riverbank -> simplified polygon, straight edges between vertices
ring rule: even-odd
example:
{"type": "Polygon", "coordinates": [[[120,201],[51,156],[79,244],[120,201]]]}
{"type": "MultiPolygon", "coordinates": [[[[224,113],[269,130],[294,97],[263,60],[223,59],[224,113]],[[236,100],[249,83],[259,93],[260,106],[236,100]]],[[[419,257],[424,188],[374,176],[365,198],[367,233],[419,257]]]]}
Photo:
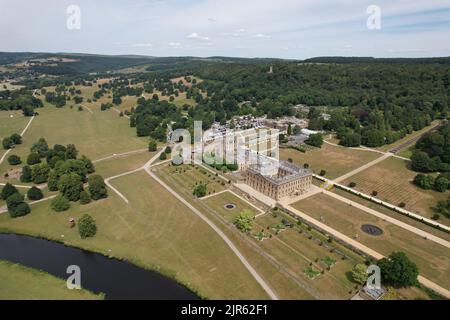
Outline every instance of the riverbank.
{"type": "Polygon", "coordinates": [[[75,246],[65,244],[60,241],[46,239],[42,237],[35,237],[10,233],[0,233],[0,246],[9,249],[0,252],[0,259],[8,260],[29,267],[44,271],[58,278],[67,278],[66,270],[69,265],[75,265],[79,267],[82,275],[81,282],[82,286],[93,292],[99,293],[104,292],[105,299],[198,299],[197,295],[171,277],[165,276],[158,272],[137,266],[129,262],[99,253],[92,252],[75,246]]]}
{"type": "Polygon", "coordinates": [[[42,271],[30,268],[17,264],[2,260],[0,260],[0,300],[14,300],[18,299],[25,300],[32,300],[36,299],[41,300],[99,300],[104,299],[104,294],[95,294],[85,289],[77,290],[69,290],[66,286],[66,281],[42,271]]]}

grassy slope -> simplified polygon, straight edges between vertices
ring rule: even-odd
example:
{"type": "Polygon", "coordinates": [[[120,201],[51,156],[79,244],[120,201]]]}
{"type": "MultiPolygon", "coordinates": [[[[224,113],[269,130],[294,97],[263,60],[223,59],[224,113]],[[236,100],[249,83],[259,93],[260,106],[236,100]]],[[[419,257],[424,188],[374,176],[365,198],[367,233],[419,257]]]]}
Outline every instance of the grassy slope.
{"type": "Polygon", "coordinates": [[[65,281],[44,272],[22,266],[18,264],[13,264],[9,262],[0,260],[0,300],[13,300],[18,299],[22,300],[37,299],[62,300],[74,300],[101,299],[102,297],[91,293],[85,290],[69,290],[66,286],[65,281]]]}
{"type": "MultiPolygon", "coordinates": [[[[117,153],[121,153],[147,147],[147,139],[136,137],[135,129],[129,127],[127,119],[121,118],[112,110],[102,112],[94,109],[92,114],[87,111],[79,111],[75,108],[71,109],[67,106],[63,108],[58,109],[53,106],[47,106],[38,110],[39,114],[35,119],[24,136],[23,144],[16,147],[11,153],[19,155],[25,163],[31,145],[43,136],[51,147],[55,144],[67,144],[71,143],[75,144],[80,153],[85,155],[93,160],[117,153]]],[[[6,161],[0,165],[1,180],[5,180],[3,173],[12,168],[6,161]]]]}

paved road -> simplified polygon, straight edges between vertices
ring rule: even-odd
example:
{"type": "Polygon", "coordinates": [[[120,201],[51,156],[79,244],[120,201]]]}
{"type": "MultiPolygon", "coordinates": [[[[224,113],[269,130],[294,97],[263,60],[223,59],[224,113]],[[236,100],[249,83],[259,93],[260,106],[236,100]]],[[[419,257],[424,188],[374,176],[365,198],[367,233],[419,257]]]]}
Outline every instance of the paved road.
{"type": "Polygon", "coordinates": [[[240,260],[255,279],[273,300],[278,300],[278,297],[265,281],[250,264],[246,259],[240,252],[228,237],[211,221],[176,192],[173,190],[156,176],[148,167],[145,167],[145,171],[155,180],[169,192],[186,206],[212,228],[225,242],[228,246],[236,255],[240,260]]]}
{"type": "Polygon", "coordinates": [[[409,140],[394,148],[388,151],[395,154],[396,153],[405,148],[418,141],[424,135],[436,130],[444,124],[441,122],[439,122],[439,123],[423,133],[409,140]]]}
{"type": "Polygon", "coordinates": [[[450,249],[450,242],[415,227],[384,214],[360,204],[360,203],[356,202],[332,192],[323,189],[323,193],[327,195],[350,205],[364,211],[381,219],[391,223],[411,232],[416,234],[421,237],[437,243],[450,249]]]}

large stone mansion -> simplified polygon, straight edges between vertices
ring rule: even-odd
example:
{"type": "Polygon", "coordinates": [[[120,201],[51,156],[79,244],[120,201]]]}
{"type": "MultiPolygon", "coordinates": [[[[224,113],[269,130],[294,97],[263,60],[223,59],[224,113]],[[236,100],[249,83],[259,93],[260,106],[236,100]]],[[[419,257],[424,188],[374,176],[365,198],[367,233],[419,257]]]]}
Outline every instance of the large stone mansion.
{"type": "Polygon", "coordinates": [[[310,170],[301,168],[293,164],[286,161],[278,161],[278,165],[274,168],[272,172],[265,172],[266,169],[263,164],[258,163],[258,164],[251,165],[247,168],[245,181],[247,185],[267,196],[278,201],[286,198],[304,194],[310,190],[312,181],[312,174],[310,170]]]}

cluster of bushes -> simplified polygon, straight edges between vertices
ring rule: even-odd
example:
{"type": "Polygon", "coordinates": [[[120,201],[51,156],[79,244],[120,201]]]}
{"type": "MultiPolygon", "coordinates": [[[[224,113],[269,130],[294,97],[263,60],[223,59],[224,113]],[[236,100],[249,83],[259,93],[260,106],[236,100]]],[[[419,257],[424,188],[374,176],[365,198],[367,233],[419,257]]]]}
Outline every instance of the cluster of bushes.
{"type": "Polygon", "coordinates": [[[414,184],[418,186],[423,189],[428,190],[432,189],[439,192],[443,192],[447,190],[450,186],[448,176],[448,174],[442,174],[437,177],[436,178],[430,175],[419,174],[415,176],[414,180],[414,184]]]}
{"type": "Polygon", "coordinates": [[[6,201],[8,211],[11,217],[14,218],[27,215],[31,212],[31,210],[28,204],[24,202],[24,196],[11,184],[7,183],[3,188],[1,194],[1,198],[6,201]]]}
{"type": "Polygon", "coordinates": [[[114,106],[112,105],[114,104],[107,102],[109,103],[102,103],[101,106],[101,111],[104,111],[109,109],[114,106]]]}
{"type": "Polygon", "coordinates": [[[15,133],[11,135],[11,136],[3,138],[2,143],[3,147],[5,150],[13,148],[14,145],[18,145],[22,143],[22,138],[19,134],[15,133]]]}

